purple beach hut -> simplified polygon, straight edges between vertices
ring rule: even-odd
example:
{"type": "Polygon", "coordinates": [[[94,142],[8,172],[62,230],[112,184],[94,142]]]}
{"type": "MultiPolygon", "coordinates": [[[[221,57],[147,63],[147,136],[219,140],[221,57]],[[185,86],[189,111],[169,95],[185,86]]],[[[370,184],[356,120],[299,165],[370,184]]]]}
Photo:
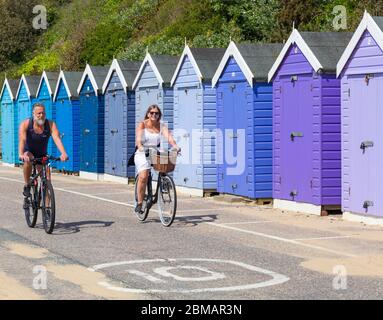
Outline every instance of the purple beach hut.
{"type": "Polygon", "coordinates": [[[383,225],[383,202],[382,189],[383,173],[381,160],[383,156],[383,107],[383,17],[372,17],[366,11],[364,16],[337,65],[337,73],[341,80],[342,99],[342,207],[344,219],[383,225]]]}
{"type": "Polygon", "coordinates": [[[273,195],[275,208],[321,215],[327,215],[329,210],[341,210],[341,153],[340,80],[336,78],[336,64],[351,38],[352,34],[341,32],[300,32],[294,29],[269,73],[269,81],[273,81],[273,195]]]}

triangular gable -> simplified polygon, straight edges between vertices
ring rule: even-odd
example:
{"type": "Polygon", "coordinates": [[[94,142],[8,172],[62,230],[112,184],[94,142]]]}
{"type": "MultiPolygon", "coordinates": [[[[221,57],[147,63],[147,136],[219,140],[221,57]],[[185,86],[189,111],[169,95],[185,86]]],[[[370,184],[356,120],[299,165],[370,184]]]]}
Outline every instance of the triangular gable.
{"type": "Polygon", "coordinates": [[[0,95],[0,99],[1,99],[3,98],[3,94],[6,87],[12,100],[15,100],[15,98],[9,83],[8,80],[9,79],[5,79],[0,95]]]}
{"type": "Polygon", "coordinates": [[[24,85],[26,89],[28,97],[30,98],[31,96],[30,90],[28,86],[28,83],[27,83],[25,75],[23,74],[19,83],[19,84],[16,95],[15,94],[15,98],[17,101],[23,82],[24,84],[24,85]]]}
{"type": "Polygon", "coordinates": [[[365,11],[364,16],[361,22],[356,30],[344,52],[341,57],[337,65],[337,78],[341,74],[354,51],[366,30],[368,30],[371,35],[374,39],[380,48],[383,50],[383,32],[382,30],[367,11],[365,11]]]}
{"type": "Polygon", "coordinates": [[[145,57],[141,65],[138,73],[133,83],[132,88],[134,91],[138,84],[146,65],[148,62],[153,71],[158,81],[161,86],[163,85],[164,81],[158,69],[149,52],[147,52],[145,57]]]}
{"type": "Polygon", "coordinates": [[[53,100],[54,101],[56,101],[57,95],[57,93],[58,95],[61,79],[65,87],[68,97],[71,98],[73,96],[70,90],[65,77],[64,71],[61,70],[58,78],[54,95],[53,100]]]}
{"type": "Polygon", "coordinates": [[[200,82],[202,83],[202,80],[203,76],[193,55],[188,45],[185,45],[185,47],[182,54],[180,58],[177,66],[171,81],[171,86],[173,86],[175,82],[180,71],[182,65],[186,56],[188,57],[198,77],[200,82]]]}
{"type": "Polygon", "coordinates": [[[251,87],[253,84],[253,80],[254,76],[252,72],[246,62],[235,43],[232,40],[226,50],[224,55],[212,80],[212,86],[215,87],[221,75],[224,70],[227,63],[231,57],[233,57],[239,66],[241,70],[244,74],[247,80],[251,87]]]}
{"type": "Polygon", "coordinates": [[[98,96],[98,91],[103,88],[99,88],[90,65],[88,63],[84,71],[78,87],[77,89],[77,93],[80,94],[82,88],[87,78],[88,76],[90,80],[96,96],[98,96]]]}
{"type": "Polygon", "coordinates": [[[42,86],[43,81],[45,81],[46,85],[47,85],[48,91],[51,97],[54,93],[51,87],[48,77],[46,73],[46,71],[43,71],[39,84],[36,94],[36,97],[38,97],[42,86]]]}
{"type": "Polygon", "coordinates": [[[323,67],[313,52],[304,40],[297,29],[294,29],[284,46],[281,52],[269,72],[268,77],[269,83],[273,79],[276,73],[283,61],[290,47],[294,44],[296,44],[302,52],[316,73],[323,67]]]}
{"type": "Polygon", "coordinates": [[[102,89],[103,94],[105,94],[106,89],[112,76],[114,71],[116,72],[119,79],[124,89],[125,93],[127,93],[128,84],[124,76],[121,68],[119,64],[117,59],[113,59],[113,61],[110,67],[106,78],[105,79],[102,89]]]}

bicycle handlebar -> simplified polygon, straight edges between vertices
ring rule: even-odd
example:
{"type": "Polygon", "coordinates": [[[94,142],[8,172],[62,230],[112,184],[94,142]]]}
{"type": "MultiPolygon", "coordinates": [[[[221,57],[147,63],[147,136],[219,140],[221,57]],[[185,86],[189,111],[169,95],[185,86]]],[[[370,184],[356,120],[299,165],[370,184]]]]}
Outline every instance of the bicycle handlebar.
{"type": "MultiPolygon", "coordinates": [[[[61,158],[59,157],[55,157],[48,155],[43,157],[31,159],[30,161],[34,164],[38,163],[39,162],[45,163],[46,162],[49,160],[50,161],[61,161],[61,158]]],[[[23,159],[19,158],[20,161],[25,162],[23,159]]],[[[68,159],[66,160],[69,160],[69,156],[68,159]]]]}
{"type": "Polygon", "coordinates": [[[161,150],[156,147],[151,147],[151,146],[149,147],[144,147],[145,149],[145,156],[148,157],[149,157],[151,151],[154,152],[156,152],[157,155],[165,155],[165,154],[169,156],[172,153],[176,151],[177,151],[177,156],[179,156],[181,150],[179,150],[173,149],[173,148],[166,151],[167,150],[161,150]]]}

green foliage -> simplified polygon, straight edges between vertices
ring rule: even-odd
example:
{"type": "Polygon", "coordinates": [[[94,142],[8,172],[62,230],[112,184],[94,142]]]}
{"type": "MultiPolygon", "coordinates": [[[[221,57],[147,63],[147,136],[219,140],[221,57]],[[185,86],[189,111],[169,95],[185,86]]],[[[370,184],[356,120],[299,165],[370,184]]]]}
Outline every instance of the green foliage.
{"type": "Polygon", "coordinates": [[[293,23],[301,30],[322,31],[333,31],[334,7],[342,4],[347,10],[347,21],[348,31],[354,31],[366,8],[372,15],[383,15],[383,0],[196,0],[32,0],[26,1],[0,0],[0,13],[2,20],[0,27],[0,70],[12,75],[40,73],[43,69],[56,70],[61,66],[67,70],[82,70],[86,62],[96,65],[107,65],[114,57],[137,60],[143,58],[147,47],[152,53],[178,55],[182,52],[186,38],[188,45],[196,47],[226,47],[231,37],[235,42],[280,42],[287,39],[292,29],[293,23]],[[47,8],[48,29],[44,31],[31,29],[32,9],[35,4],[43,4],[47,8]]]}
{"type": "Polygon", "coordinates": [[[59,64],[59,60],[60,62],[59,56],[57,52],[48,52],[37,55],[33,58],[21,66],[17,73],[18,73],[19,76],[23,74],[41,74],[43,70],[50,70],[50,71],[59,69],[57,67],[59,64]]]}

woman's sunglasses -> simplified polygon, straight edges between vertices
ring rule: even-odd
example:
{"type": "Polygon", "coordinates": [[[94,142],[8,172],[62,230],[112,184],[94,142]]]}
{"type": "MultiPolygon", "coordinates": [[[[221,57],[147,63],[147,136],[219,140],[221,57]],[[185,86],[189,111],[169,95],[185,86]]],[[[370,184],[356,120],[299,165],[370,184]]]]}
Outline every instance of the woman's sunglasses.
{"type": "Polygon", "coordinates": [[[157,115],[158,117],[159,113],[160,112],[149,112],[151,116],[152,115],[157,115]]]}

